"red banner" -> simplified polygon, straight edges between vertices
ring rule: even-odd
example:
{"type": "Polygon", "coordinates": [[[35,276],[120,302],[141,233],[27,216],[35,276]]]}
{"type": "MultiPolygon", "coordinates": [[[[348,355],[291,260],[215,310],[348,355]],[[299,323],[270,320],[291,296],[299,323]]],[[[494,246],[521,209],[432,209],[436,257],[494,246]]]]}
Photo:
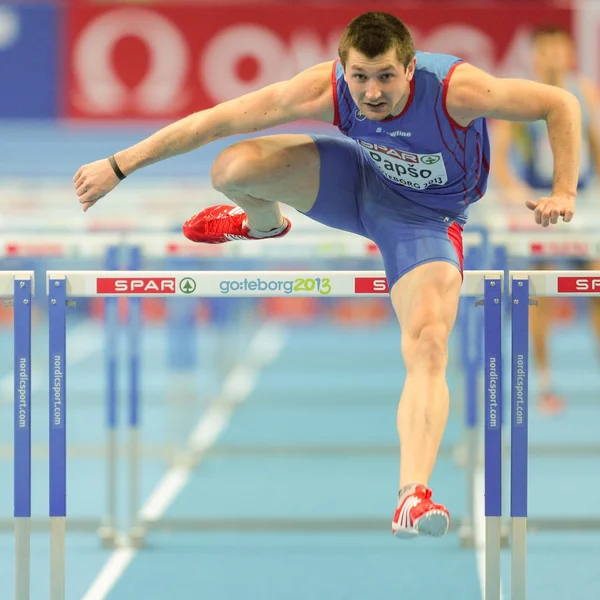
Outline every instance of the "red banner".
{"type": "Polygon", "coordinates": [[[568,276],[559,276],[557,282],[557,291],[560,293],[586,293],[593,292],[597,293],[600,292],[600,278],[586,276],[582,277],[568,276]]]}
{"type": "Polygon", "coordinates": [[[355,294],[367,294],[380,293],[385,294],[389,292],[388,283],[386,277],[355,277],[355,294]]]}
{"type": "MultiPolygon", "coordinates": [[[[69,9],[66,26],[67,56],[66,85],[63,98],[65,116],[83,118],[173,119],[287,78],[312,65],[335,58],[340,34],[347,23],[362,10],[349,7],[303,6],[266,6],[212,7],[199,5],[143,6],[106,5],[102,6],[75,6],[69,9]]],[[[397,12],[410,28],[419,50],[451,53],[497,75],[526,76],[528,72],[529,48],[528,32],[533,25],[551,22],[572,28],[572,11],[567,8],[547,8],[543,11],[521,5],[449,7],[446,3],[420,8],[403,8],[397,12]]],[[[388,3],[381,10],[393,10],[388,3]]]]}

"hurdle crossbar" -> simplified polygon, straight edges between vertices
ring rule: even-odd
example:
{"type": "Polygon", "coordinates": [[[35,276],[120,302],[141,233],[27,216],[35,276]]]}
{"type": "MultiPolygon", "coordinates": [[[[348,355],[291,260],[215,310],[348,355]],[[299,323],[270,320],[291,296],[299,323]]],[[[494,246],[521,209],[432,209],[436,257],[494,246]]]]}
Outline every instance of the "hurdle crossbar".
{"type": "MultiPolygon", "coordinates": [[[[224,297],[380,297],[389,293],[388,283],[384,271],[217,271],[213,272],[185,271],[167,272],[161,271],[50,271],[47,273],[48,291],[59,279],[64,281],[67,298],[88,297],[163,297],[184,296],[210,298],[224,297]]],[[[485,280],[503,280],[503,271],[465,271],[461,296],[484,296],[485,280]]]]}

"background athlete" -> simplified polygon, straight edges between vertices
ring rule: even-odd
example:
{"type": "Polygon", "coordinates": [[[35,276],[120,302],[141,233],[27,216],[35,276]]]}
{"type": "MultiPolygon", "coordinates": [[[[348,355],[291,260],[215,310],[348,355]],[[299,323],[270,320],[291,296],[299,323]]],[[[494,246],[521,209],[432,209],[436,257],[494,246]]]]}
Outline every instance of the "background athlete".
{"type": "Polygon", "coordinates": [[[337,125],[347,137],[312,135],[274,135],[242,141],[222,151],[212,166],[212,185],[239,206],[222,205],[206,209],[188,219],[183,228],[188,239],[208,243],[281,236],[289,232],[290,224],[279,212],[280,201],[326,225],[366,236],[379,245],[389,283],[391,300],[401,328],[401,349],[407,372],[396,418],[401,452],[399,497],[391,528],[397,536],[443,535],[449,526],[449,514],[444,505],[433,503],[428,485],[447,421],[449,400],[446,372],[449,336],[455,321],[462,279],[462,227],[466,221],[468,205],[480,199],[487,187],[489,147],[485,117],[523,121],[546,120],[555,157],[553,194],[528,203],[536,222],[544,226],[573,217],[577,184],[581,125],[580,105],[572,93],[531,81],[498,79],[452,56],[415,52],[410,31],[392,14],[370,12],[358,16],[344,30],[339,47],[339,59],[310,68],[295,77],[181,119],[134,146],[115,154],[113,166],[105,159],[80,167],[73,180],[84,212],[119,183],[115,168],[125,175],[156,162],[195,149],[214,140],[236,134],[251,133],[300,119],[313,119],[337,125]]]}
{"type": "MultiPolygon", "coordinates": [[[[591,185],[595,173],[600,171],[600,151],[597,118],[600,105],[600,96],[594,84],[574,71],[575,63],[575,51],[572,38],[566,30],[555,26],[544,26],[534,30],[532,38],[532,66],[535,79],[545,84],[568,90],[578,98],[582,107],[582,146],[578,186],[585,203],[597,204],[597,191],[591,185]]],[[[508,202],[518,202],[548,193],[553,184],[553,154],[544,121],[528,123],[500,122],[494,124],[493,147],[494,175],[508,202]]],[[[554,320],[553,309],[557,300],[550,298],[538,298],[539,306],[531,311],[530,320],[535,361],[538,369],[540,393],[538,399],[538,407],[542,412],[555,413],[563,408],[563,401],[553,390],[549,360],[549,337],[554,320]]],[[[600,298],[590,298],[590,316],[596,335],[600,339],[600,298]]],[[[578,260],[575,268],[600,269],[600,262],[578,260]]],[[[534,260],[533,268],[549,269],[557,267],[549,262],[534,260]]]]}

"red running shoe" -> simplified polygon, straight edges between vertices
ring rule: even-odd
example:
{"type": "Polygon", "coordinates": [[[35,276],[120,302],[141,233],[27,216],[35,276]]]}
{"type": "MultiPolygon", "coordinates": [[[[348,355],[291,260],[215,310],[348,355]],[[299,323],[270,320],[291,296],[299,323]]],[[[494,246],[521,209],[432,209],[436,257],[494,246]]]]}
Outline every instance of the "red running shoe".
{"type": "Polygon", "coordinates": [[[395,512],[392,524],[392,531],[396,537],[413,537],[419,535],[438,537],[444,536],[449,528],[450,520],[450,515],[445,506],[433,503],[431,499],[432,491],[422,485],[418,485],[413,493],[406,496],[398,506],[395,512]]]}
{"type": "Polygon", "coordinates": [[[267,239],[281,237],[288,233],[291,228],[291,222],[284,217],[286,227],[280,233],[262,238],[250,237],[246,214],[241,208],[229,205],[216,205],[205,209],[192,216],[184,223],[182,230],[185,237],[195,242],[214,244],[219,244],[237,240],[244,240],[267,239]]]}

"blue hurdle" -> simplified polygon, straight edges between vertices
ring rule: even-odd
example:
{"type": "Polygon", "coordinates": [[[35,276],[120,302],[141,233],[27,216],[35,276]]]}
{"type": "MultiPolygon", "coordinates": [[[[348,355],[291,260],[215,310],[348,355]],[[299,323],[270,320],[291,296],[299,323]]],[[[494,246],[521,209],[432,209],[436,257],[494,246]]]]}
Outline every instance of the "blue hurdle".
{"type": "MultiPolygon", "coordinates": [[[[205,272],[123,271],[116,274],[112,271],[55,271],[47,274],[50,309],[50,338],[51,374],[66,363],[66,310],[68,300],[80,297],[101,297],[124,296],[137,299],[146,296],[171,298],[179,296],[217,298],[225,296],[222,284],[226,281],[238,283],[229,288],[228,296],[247,297],[284,297],[290,294],[279,284],[301,278],[305,285],[301,291],[293,292],[295,296],[330,297],[381,297],[387,293],[385,274],[380,271],[277,271],[205,272]],[[194,281],[193,291],[184,291],[184,281],[194,281]],[[259,278],[261,286],[246,282],[259,278]],[[118,288],[114,285],[115,276],[123,285],[118,288]]],[[[54,474],[51,480],[52,560],[51,579],[52,600],[64,600],[65,570],[64,544],[66,513],[65,439],[66,427],[66,407],[65,378],[51,394],[51,412],[54,416],[50,441],[50,467],[54,474]],[[56,413],[57,401],[60,408],[57,418],[56,413]]],[[[461,295],[484,298],[485,345],[486,383],[486,396],[489,407],[498,402],[496,392],[492,393],[491,377],[494,368],[501,379],[501,314],[502,272],[465,271],[461,295]]],[[[185,521],[186,530],[199,530],[206,527],[206,521],[185,521]]],[[[177,526],[174,520],[164,520],[161,525],[167,528],[177,526]]],[[[138,526],[149,529],[157,523],[139,522],[138,526]]],[[[491,471],[496,479],[501,469],[492,466],[491,471]]],[[[489,548],[488,553],[499,552],[499,542],[497,548],[489,548]]],[[[494,491],[500,490],[500,483],[496,481],[494,491]]],[[[494,460],[499,461],[501,456],[494,453],[494,460]]],[[[496,513],[488,515],[492,519],[496,517],[496,513]]],[[[489,582],[495,581],[490,575],[489,582]]]]}

